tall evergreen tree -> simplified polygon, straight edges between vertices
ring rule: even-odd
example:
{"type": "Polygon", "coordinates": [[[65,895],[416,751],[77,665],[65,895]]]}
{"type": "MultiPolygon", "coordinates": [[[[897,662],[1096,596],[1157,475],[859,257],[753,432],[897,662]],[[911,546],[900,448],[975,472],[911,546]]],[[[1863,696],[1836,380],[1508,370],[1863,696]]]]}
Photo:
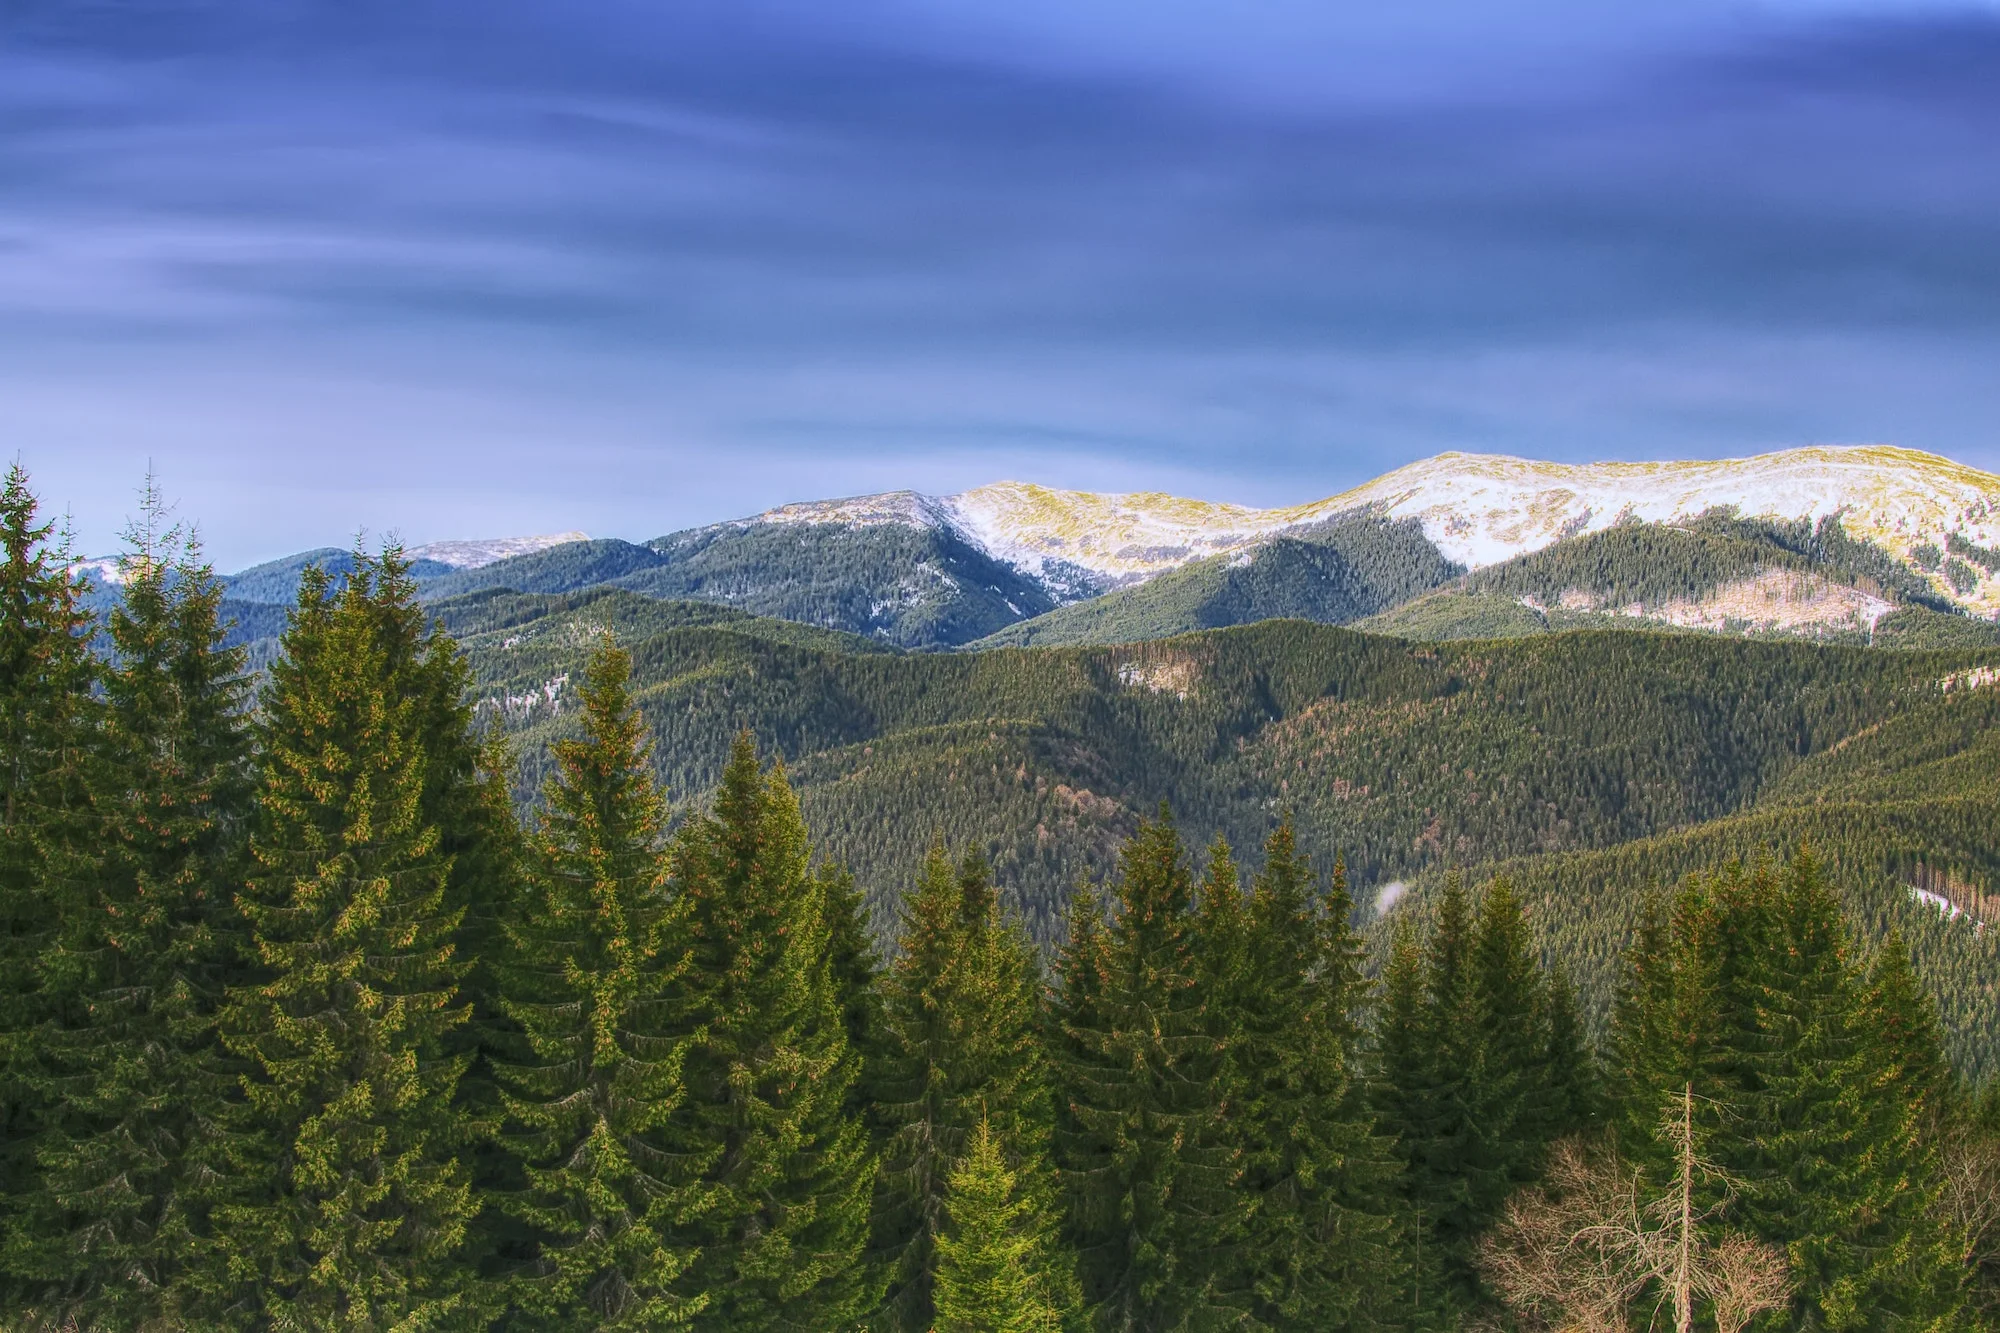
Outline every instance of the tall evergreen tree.
{"type": "Polygon", "coordinates": [[[1539,1177],[1542,1153],[1556,1131],[1564,1111],[1558,1104],[1565,1094],[1549,1080],[1549,989],[1528,933],[1521,901],[1506,877],[1495,877],[1481,896],[1473,946],[1474,993],[1484,1075],[1477,1102],[1494,1171],[1477,1202],[1483,1226],[1491,1221],[1514,1188],[1539,1177]]]}
{"type": "Polygon", "coordinates": [[[582,695],[582,737],[555,743],[558,771],[545,790],[545,814],[528,850],[526,882],[505,925],[508,949],[501,971],[504,1013],[522,1032],[522,1058],[499,1066],[510,1131],[503,1142],[522,1162],[526,1188],[501,1200],[502,1209],[526,1227],[536,1253],[513,1285],[520,1326],[554,1329],[653,1330],[687,1326],[705,1302],[675,1286],[695,1254],[677,1239],[702,1212],[697,1166],[674,1151],[668,1121],[686,1094],[681,1071],[690,1040],[692,999],[685,900],[669,897],[665,841],[667,805],[650,772],[644,726],[629,700],[629,655],[609,646],[592,654],[582,695]]]}
{"type": "Polygon", "coordinates": [[[461,914],[448,903],[451,868],[436,825],[424,820],[427,751],[422,699],[404,691],[394,610],[405,596],[395,567],[358,556],[355,571],[338,590],[318,569],[309,569],[263,699],[253,866],[240,902],[249,924],[259,975],[231,992],[222,1015],[223,1040],[249,1067],[229,1161],[235,1195],[220,1209],[205,1281],[280,1328],[365,1330],[440,1326],[468,1304],[458,1251],[475,1206],[461,1159],[467,1133],[453,1100],[468,1058],[447,1045],[468,1014],[457,988],[466,968],[453,951],[461,914]]]}
{"type": "Polygon", "coordinates": [[[690,822],[676,846],[674,891],[687,899],[700,1036],[685,1065],[688,1095],[673,1118],[675,1151],[700,1164],[714,1196],[701,1216],[675,1235],[675,1244],[701,1250],[680,1288],[710,1301],[697,1326],[715,1330],[840,1329],[854,1326],[879,1297],[867,1255],[870,1191],[875,1169],[865,1124],[854,1115],[849,1092],[859,1072],[846,1027],[850,1003],[833,971],[825,878],[810,871],[806,830],[782,770],[763,775],[748,737],[738,736],[711,815],[690,822]]]}
{"type": "Polygon", "coordinates": [[[1116,891],[1118,910],[1100,946],[1086,917],[1082,948],[1074,935],[1065,962],[1088,970],[1074,981],[1065,976],[1058,1088],[1064,1110],[1056,1150],[1068,1189],[1070,1226],[1086,1303],[1104,1330],[1193,1330],[1233,1322],[1239,1318],[1212,1284],[1214,1271],[1204,1248],[1233,1205],[1229,1144],[1223,1136],[1216,1045],[1209,1028],[1202,960],[1197,955],[1194,882],[1173,823],[1164,813],[1140,827],[1123,849],[1116,891]]]}
{"type": "Polygon", "coordinates": [[[1656,1185],[1673,1175],[1660,1127],[1665,1109],[1684,1100],[1692,1106],[1702,1151],[1721,1171],[1698,1187],[1698,1206],[1786,1251],[1797,1292],[1786,1326],[1801,1329],[1956,1328],[1961,1313],[1951,1263],[1932,1217],[1938,1182],[1923,1125],[1933,1055],[1926,1052],[1926,1017],[1892,947],[1881,960],[1873,988],[1854,960],[1838,906],[1809,851],[1802,849],[1785,869],[1732,867],[1686,884],[1670,906],[1655,907],[1627,959],[1627,975],[1614,1026],[1616,1130],[1621,1152],[1644,1166],[1656,1185]]]}
{"type": "Polygon", "coordinates": [[[242,652],[222,647],[221,589],[190,537],[167,524],[167,510],[150,481],[120,564],[121,599],[108,615],[112,660],[102,679],[105,703],[95,771],[94,865],[64,894],[48,972],[79,1002],[43,1043],[47,1090],[59,1107],[36,1143],[41,1182],[9,1220],[10,1251],[53,1282],[51,1312],[92,1327],[171,1325],[189,1321],[183,1267],[204,1224],[207,1159],[229,1090],[212,1022],[231,965],[233,887],[249,794],[242,652]]]}
{"type": "Polygon", "coordinates": [[[939,1333],[1057,1333],[1065,1327],[1063,1260],[1058,1254],[1045,1209],[1037,1202],[1033,1186],[1024,1186],[990,1127],[983,1120],[972,1132],[960,1158],[951,1171],[945,1196],[946,1225],[936,1238],[935,1322],[925,1326],[939,1333]]]}
{"type": "Polygon", "coordinates": [[[1785,1247],[1791,1260],[1802,1323],[1834,1329],[1953,1328],[1959,1311],[1950,1257],[1930,1221],[1938,1182],[1922,1136],[1925,1089],[1891,1086],[1884,1076],[1895,1070],[1918,1074],[1932,1060],[1918,1051],[1922,1021],[1890,956],[1880,996],[1904,1008],[1893,1038],[1870,1030],[1865,978],[1853,961],[1838,903],[1809,848],[1801,848],[1786,869],[1776,901],[1780,946],[1767,957],[1759,1015],[1762,1040],[1751,1054],[1752,1142],[1744,1162],[1746,1219],[1762,1238],[1785,1247]]]}
{"type": "Polygon", "coordinates": [[[1240,987],[1231,1065],[1234,1102],[1231,1120],[1243,1163],[1244,1240],[1234,1251],[1250,1290],[1252,1316],[1277,1330],[1389,1329],[1408,1326],[1412,1274],[1405,1229],[1396,1206],[1401,1174],[1390,1141],[1377,1137],[1358,1063],[1359,1016],[1366,992],[1343,869],[1323,896],[1314,892],[1313,877],[1287,818],[1266,840],[1264,865],[1254,883],[1242,949],[1248,983],[1240,987]]]}
{"type": "MultiPolygon", "coordinates": [[[[954,868],[941,842],[933,846],[916,887],[906,900],[899,952],[884,978],[883,1007],[888,1049],[880,1110],[891,1131],[879,1189],[878,1235],[893,1267],[884,1323],[890,1328],[927,1333],[937,1316],[932,1293],[948,1182],[977,1130],[986,1134],[1013,1182],[1010,1198],[1024,1227],[1051,1234],[1056,1222],[1055,1184],[1049,1161],[1053,1108],[1039,1029],[1039,968],[1018,922],[1002,915],[983,859],[970,851],[954,868]]],[[[1053,1265],[1044,1275],[1053,1300],[1072,1294],[1053,1265]]]]}
{"type": "MultiPolygon", "coordinates": [[[[0,485],[0,1203],[10,1214],[36,1185],[32,1152],[42,1127],[47,1070],[41,1062],[42,1041],[49,1023],[74,1020],[74,997],[58,997],[41,964],[55,934],[59,893],[81,874],[88,813],[87,764],[94,726],[92,628],[73,575],[66,542],[52,542],[53,523],[38,520],[39,506],[24,469],[15,462],[0,485]]],[[[13,1278],[17,1293],[41,1284],[44,1269],[39,1257],[23,1256],[29,1272],[13,1278]]]]}
{"type": "Polygon", "coordinates": [[[1473,905],[1458,876],[1452,875],[1439,898],[1429,936],[1420,947],[1407,925],[1396,945],[1388,975],[1377,1111],[1385,1127],[1397,1135],[1409,1199],[1423,1217],[1450,1279],[1467,1295],[1474,1289],[1473,1247],[1490,1218],[1491,1201],[1505,1192],[1508,1176],[1504,1152],[1484,1114],[1489,1070],[1475,959],[1476,929],[1473,905]]]}

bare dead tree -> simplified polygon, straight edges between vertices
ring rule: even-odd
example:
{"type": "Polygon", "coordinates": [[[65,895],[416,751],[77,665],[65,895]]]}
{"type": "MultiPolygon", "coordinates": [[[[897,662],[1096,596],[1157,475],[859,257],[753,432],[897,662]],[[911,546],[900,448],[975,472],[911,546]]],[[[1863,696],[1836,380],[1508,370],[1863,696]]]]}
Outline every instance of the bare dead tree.
{"type": "Polygon", "coordinates": [[[1603,1149],[1568,1140],[1555,1146],[1545,1182],[1515,1195],[1482,1249],[1482,1270],[1509,1309],[1529,1327],[1575,1333],[1629,1333],[1637,1307],[1650,1291],[1654,1309],[1670,1305],[1677,1333],[1694,1333],[1697,1301],[1707,1306],[1721,1333],[1739,1333],[1757,1314],[1784,1306],[1793,1291],[1784,1254],[1739,1233],[1712,1238],[1708,1226],[1729,1202],[1728,1178],[1698,1153],[1692,1086],[1670,1106],[1661,1126],[1663,1141],[1673,1148],[1676,1170],[1670,1189],[1650,1196],[1641,1172],[1603,1149]],[[1698,1208],[1697,1185],[1723,1181],[1722,1201],[1698,1208]]]}
{"type": "Polygon", "coordinates": [[[1738,1333],[1761,1313],[1783,1308],[1790,1300],[1794,1287],[1784,1255],[1774,1247],[1738,1233],[1728,1234],[1708,1248],[1705,1261],[1695,1272],[1698,1289],[1707,1299],[1719,1333],[1738,1333]]]}

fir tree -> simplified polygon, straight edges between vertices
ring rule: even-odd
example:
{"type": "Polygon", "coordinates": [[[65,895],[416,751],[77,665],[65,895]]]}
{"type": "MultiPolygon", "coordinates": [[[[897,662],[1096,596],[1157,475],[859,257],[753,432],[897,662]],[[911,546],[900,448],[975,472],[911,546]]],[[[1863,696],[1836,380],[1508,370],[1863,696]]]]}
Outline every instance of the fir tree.
{"type": "Polygon", "coordinates": [[[457,989],[465,968],[453,953],[459,915],[447,902],[451,867],[423,810],[427,754],[422,699],[403,692],[393,609],[402,596],[392,568],[384,586],[375,561],[363,557],[338,592],[318,569],[309,570],[263,701],[253,865],[242,899],[260,976],[231,992],[221,1018],[224,1043],[250,1065],[230,1153],[233,1197],[220,1209],[204,1281],[281,1328],[362,1330],[438,1326],[467,1304],[458,1253],[474,1205],[461,1156],[467,1135],[453,1098],[468,1059],[446,1045],[468,1016],[457,989]]]}
{"type": "Polygon", "coordinates": [[[1233,1205],[1229,1148],[1223,1136],[1216,1045],[1208,1026],[1203,964],[1196,951],[1195,888],[1175,827],[1164,812],[1159,820],[1143,824],[1124,847],[1116,890],[1118,912],[1100,947],[1084,922],[1086,954],[1073,938],[1065,961],[1088,968],[1095,962],[1099,975],[1065,980],[1059,1095],[1065,1109],[1056,1149],[1068,1188],[1070,1224],[1085,1300],[1103,1329],[1125,1330],[1205,1327],[1235,1318],[1213,1284],[1214,1271],[1205,1248],[1233,1205]]]}
{"type": "MultiPolygon", "coordinates": [[[[41,964],[56,930],[58,900],[85,870],[88,758],[94,726],[92,629],[70,566],[67,542],[52,542],[53,524],[37,521],[39,505],[18,462],[0,484],[0,1203],[11,1215],[36,1184],[32,1154],[47,1108],[36,1091],[49,1088],[41,1051],[49,1023],[75,1021],[75,996],[60,996],[41,964]]],[[[23,1292],[47,1280],[46,1255],[31,1251],[5,1257],[23,1292]]]]}
{"type": "Polygon", "coordinates": [[[1410,1264],[1395,1203],[1401,1172],[1389,1141],[1377,1137],[1358,1067],[1358,1022],[1366,992],[1343,869],[1337,871],[1329,891],[1320,897],[1287,818],[1267,839],[1264,865],[1254,883],[1241,953],[1246,964],[1232,1053],[1233,1127],[1243,1162],[1244,1240],[1234,1251],[1251,1295],[1251,1315],[1272,1329],[1325,1330],[1402,1327],[1408,1314],[1410,1264]]]}
{"type": "Polygon", "coordinates": [[[1058,1333],[1065,1325],[1060,1295],[1062,1261],[1034,1190],[1024,1187],[989,1126],[983,1120],[973,1131],[961,1157],[950,1173],[944,1198],[946,1225],[937,1237],[936,1316],[930,1327],[938,1333],[1058,1333]]]}
{"type": "Polygon", "coordinates": [[[782,770],[763,776],[748,738],[738,737],[711,815],[690,823],[675,850],[675,892],[687,899],[700,1037],[685,1066],[688,1093],[671,1128],[676,1151],[704,1165],[702,1179],[714,1192],[703,1215],[676,1234],[676,1245],[701,1251],[680,1286],[709,1300],[698,1326],[714,1330],[835,1329],[853,1326],[879,1297],[866,1253],[874,1157],[849,1098],[859,1062],[848,1041],[849,1004],[833,971],[825,879],[810,870],[806,831],[782,770]]]}
{"type": "MultiPolygon", "coordinates": [[[[1045,1233],[1055,1226],[1055,1183],[1048,1163],[1053,1107],[1039,1030],[1039,978],[1036,960],[1017,922],[1002,916],[983,858],[969,852],[954,869],[941,842],[933,846],[918,884],[906,901],[900,949],[884,979],[883,1007],[888,1043],[881,1113],[892,1129],[881,1175],[878,1229],[893,1266],[886,1311],[888,1327],[925,1333],[936,1319],[932,1291],[947,1181],[981,1126],[1014,1179],[1020,1209],[1045,1233]]],[[[1067,1290],[1053,1267],[1046,1275],[1057,1295],[1067,1290]]]]}
{"type": "Polygon", "coordinates": [[[126,1327],[179,1323],[191,1317],[182,1269],[204,1224],[207,1160],[228,1091],[212,1022],[232,960],[233,872],[249,794],[241,651],[222,648],[219,586],[191,538],[166,524],[166,507],[149,481],[141,519],[128,530],[129,551],[120,561],[121,600],[108,615],[113,660],[104,675],[104,713],[95,778],[97,864],[66,894],[49,968],[80,1001],[66,1025],[50,1032],[43,1045],[49,1090],[62,1106],[36,1144],[41,1183],[11,1219],[12,1251],[54,1281],[59,1298],[50,1310],[89,1326],[126,1327]]]}
{"type": "Polygon", "coordinates": [[[523,1059],[500,1065],[509,1129],[504,1144],[520,1158],[527,1187],[501,1200],[503,1210],[524,1225],[535,1247],[534,1259],[512,1284],[524,1328],[642,1330],[685,1327],[705,1304],[700,1295],[680,1295],[675,1286],[695,1256],[676,1238],[702,1210],[695,1172],[667,1138],[669,1119],[685,1094],[681,1068],[688,1048],[691,998],[684,900],[668,897],[665,849],[667,803],[651,777],[645,732],[627,691],[631,659],[623,650],[605,647],[592,654],[582,695],[582,737],[555,743],[559,772],[548,784],[541,828],[530,841],[526,883],[507,922],[502,1007],[522,1034],[523,1059]]]}

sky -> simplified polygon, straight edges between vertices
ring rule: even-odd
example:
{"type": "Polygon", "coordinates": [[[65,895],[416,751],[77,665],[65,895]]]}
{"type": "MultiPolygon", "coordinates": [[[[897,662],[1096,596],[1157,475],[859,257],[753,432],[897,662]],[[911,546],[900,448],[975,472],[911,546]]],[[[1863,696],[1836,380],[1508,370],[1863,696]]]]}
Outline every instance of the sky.
{"type": "Polygon", "coordinates": [[[20,459],[87,554],[110,551],[149,467],[223,567],[392,532],[411,542],[577,529],[638,540],[786,502],[907,487],[941,494],[1000,478],[1269,504],[1312,500],[1447,448],[1566,460],[1721,457],[1809,443],[1897,443],[2000,469],[2000,6],[1901,0],[1432,0],[1418,7],[1267,0],[0,0],[0,450],[20,459]]]}

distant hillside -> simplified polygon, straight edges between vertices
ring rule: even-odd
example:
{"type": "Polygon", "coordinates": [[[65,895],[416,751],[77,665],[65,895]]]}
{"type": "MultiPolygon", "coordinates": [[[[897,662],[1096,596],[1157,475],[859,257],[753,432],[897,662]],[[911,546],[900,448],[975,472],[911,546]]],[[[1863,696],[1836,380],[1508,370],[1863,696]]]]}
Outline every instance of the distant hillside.
{"type": "MultiPolygon", "coordinates": [[[[639,705],[655,737],[655,761],[677,804],[703,800],[738,727],[784,758],[821,846],[856,871],[882,929],[936,833],[979,845],[1040,939],[1056,938],[1071,887],[1108,873],[1119,838],[1166,800],[1194,843],[1220,833],[1240,848],[1257,845],[1282,808],[1294,812],[1304,846],[1324,866],[1344,854],[1365,901],[1385,883],[1506,861],[1592,924],[1557,928],[1560,952],[1607,1003],[1607,949],[1650,879],[1758,847],[1823,841],[1879,920],[1926,922],[1903,911],[1912,879],[2000,890],[2000,756],[1993,750],[1995,686],[1945,695],[1938,682],[1979,666],[2000,667],[2000,650],[1901,653],[1647,632],[1584,633],[1496,642],[1417,644],[1287,620],[1129,646],[907,655],[833,650],[711,624],[642,629],[635,620],[616,635],[635,655],[639,705]]],[[[521,796],[529,800],[547,770],[547,745],[570,726],[575,674],[601,629],[581,600],[546,623],[479,629],[467,639],[484,712],[512,730],[524,759],[521,796]]],[[[1953,1000],[1960,1041],[1973,1021],[2000,1023],[2000,998],[1991,990],[1953,1000]]]]}
{"type": "Polygon", "coordinates": [[[1343,625],[1400,604],[1464,572],[1437,552],[1415,520],[1392,521],[1364,511],[1292,530],[1238,554],[1210,557],[1147,581],[1019,623],[976,643],[973,647],[1044,646],[1133,642],[1278,618],[1293,618],[1343,625]]]}
{"type": "Polygon", "coordinates": [[[650,571],[620,580],[620,585],[655,596],[700,597],[768,615],[869,635],[903,647],[957,646],[984,637],[1005,626],[1053,609],[1055,601],[1044,587],[968,543],[948,528],[828,523],[772,525],[725,525],[675,534],[648,543],[663,562],[650,571]]]}
{"type": "Polygon", "coordinates": [[[1873,544],[1852,540],[1837,517],[1814,523],[1745,519],[1724,511],[1678,525],[1630,523],[1576,538],[1466,575],[1450,585],[1361,622],[1359,628],[1415,639],[1488,638],[1637,623],[1663,628],[1905,647],[1973,646],[2000,643],[2000,625],[1963,615],[1923,579],[1873,544]]]}

